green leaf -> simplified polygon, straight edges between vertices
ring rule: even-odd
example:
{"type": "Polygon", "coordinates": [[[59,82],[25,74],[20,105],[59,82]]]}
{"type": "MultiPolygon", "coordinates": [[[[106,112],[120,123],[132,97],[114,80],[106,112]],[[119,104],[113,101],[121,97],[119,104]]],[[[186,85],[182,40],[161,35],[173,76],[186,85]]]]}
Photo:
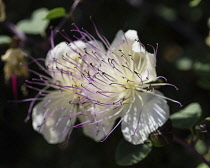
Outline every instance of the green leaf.
{"type": "Polygon", "coordinates": [[[206,154],[208,151],[208,147],[202,140],[198,140],[196,144],[195,145],[195,149],[202,155],[206,154]]]}
{"type": "Polygon", "coordinates": [[[45,17],[45,19],[52,20],[50,19],[55,19],[60,17],[64,17],[66,14],[66,12],[64,8],[60,7],[56,8],[55,8],[49,11],[45,17]]]}
{"type": "Polygon", "coordinates": [[[134,145],[128,142],[123,139],[118,145],[116,151],[116,160],[117,164],[123,166],[127,166],[135,164],[139,162],[145,158],[146,158],[149,153],[151,152],[152,148],[152,147],[151,143],[147,143],[138,145],[134,145]]]}
{"type": "Polygon", "coordinates": [[[167,20],[171,20],[169,21],[175,20],[177,16],[176,11],[172,8],[170,8],[166,6],[161,5],[157,7],[157,10],[160,15],[167,20]]]}
{"type": "Polygon", "coordinates": [[[8,36],[4,35],[1,35],[0,38],[0,45],[4,44],[8,44],[11,43],[12,39],[8,36]]]}
{"type": "Polygon", "coordinates": [[[43,33],[46,29],[49,23],[49,20],[45,20],[43,19],[46,15],[48,13],[48,9],[44,8],[42,8],[35,10],[32,14],[32,15],[31,19],[29,19],[21,20],[21,21],[17,23],[17,28],[21,31],[25,33],[32,34],[39,34],[43,33]]]}
{"type": "Polygon", "coordinates": [[[210,64],[208,60],[207,59],[205,63],[199,62],[195,62],[194,67],[193,67],[196,72],[199,76],[209,76],[210,70],[210,64]]]}
{"type": "Polygon", "coordinates": [[[173,127],[183,129],[189,129],[193,128],[196,123],[200,117],[202,113],[202,110],[199,104],[197,103],[192,103],[187,106],[187,107],[172,115],[171,114],[170,120],[171,118],[173,127]]]}
{"type": "Polygon", "coordinates": [[[202,0],[191,0],[189,4],[190,7],[195,7],[199,5],[201,1],[202,0]]]}
{"type": "Polygon", "coordinates": [[[205,89],[210,90],[210,78],[203,78],[205,77],[202,78],[197,81],[197,83],[201,88],[205,89]]]}
{"type": "Polygon", "coordinates": [[[182,58],[177,61],[176,65],[179,70],[181,70],[186,71],[191,69],[193,64],[193,63],[191,59],[184,57],[186,58],[182,58]]]}
{"type": "Polygon", "coordinates": [[[206,164],[202,163],[200,164],[195,168],[209,168],[206,164]]]}

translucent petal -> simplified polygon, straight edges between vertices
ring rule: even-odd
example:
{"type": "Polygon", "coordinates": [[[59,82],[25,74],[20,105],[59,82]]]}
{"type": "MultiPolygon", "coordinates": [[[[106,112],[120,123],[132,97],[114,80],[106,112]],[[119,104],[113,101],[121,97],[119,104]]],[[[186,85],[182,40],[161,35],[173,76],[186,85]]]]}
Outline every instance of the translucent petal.
{"type": "Polygon", "coordinates": [[[81,123],[84,123],[85,127],[84,125],[83,130],[84,134],[90,137],[96,141],[100,141],[103,140],[112,129],[114,125],[116,119],[120,117],[120,113],[121,109],[119,110],[113,110],[113,106],[111,109],[110,107],[107,109],[101,106],[96,106],[96,108],[95,109],[91,109],[86,115],[82,115],[78,116],[81,123]],[[86,123],[87,121],[91,121],[87,123],[86,123]],[[95,122],[98,121],[100,122],[95,122]],[[96,124],[91,124],[94,123],[96,124]]]}
{"type": "MultiPolygon", "coordinates": [[[[48,52],[46,59],[46,66],[55,66],[54,64],[52,65],[52,64],[54,61],[55,58],[58,62],[64,62],[64,59],[63,61],[62,56],[66,56],[67,53],[68,55],[68,56],[74,59],[75,57],[79,57],[79,55],[73,50],[77,50],[79,52],[80,48],[81,49],[83,50],[86,46],[84,42],[80,41],[76,41],[73,43],[69,43],[69,44],[65,42],[62,42],[57,45],[52,49],[48,52]]],[[[58,64],[57,66],[59,66],[58,64]]]]}
{"type": "Polygon", "coordinates": [[[46,96],[43,100],[34,107],[32,115],[32,124],[34,129],[38,132],[43,135],[47,142],[51,144],[60,143],[66,140],[66,138],[69,132],[72,131],[69,127],[73,125],[75,122],[76,118],[75,116],[71,117],[65,117],[65,115],[69,115],[75,113],[76,111],[75,105],[68,104],[70,103],[68,102],[72,99],[72,95],[68,93],[62,93],[58,91],[54,91],[46,96]]]}
{"type": "Polygon", "coordinates": [[[62,85],[71,85],[75,83],[72,81],[71,74],[75,72],[75,64],[79,64],[78,62],[82,60],[79,60],[80,55],[77,53],[83,53],[86,46],[82,41],[74,41],[76,42],[67,44],[66,42],[62,42],[57,45],[52,49],[48,52],[45,63],[49,71],[49,72],[54,80],[60,81],[62,85]]]}
{"type": "MultiPolygon", "coordinates": [[[[106,135],[110,132],[114,125],[114,121],[112,119],[111,121],[108,125],[106,122],[100,122],[96,124],[84,126],[83,129],[84,134],[89,137],[98,142],[99,141],[100,141],[105,138],[106,135]]],[[[94,121],[94,117],[80,116],[79,115],[79,120],[82,122],[84,122],[88,120],[95,122],[94,121]]]]}
{"type": "Polygon", "coordinates": [[[108,55],[112,55],[112,56],[120,65],[124,62],[128,65],[130,69],[132,69],[137,72],[141,75],[141,80],[145,83],[152,82],[150,81],[155,81],[157,78],[156,71],[155,66],[156,68],[156,59],[155,55],[147,52],[145,48],[142,43],[138,41],[139,39],[137,32],[138,31],[133,30],[129,30],[125,33],[120,30],[117,34],[108,52],[108,55]],[[122,54],[126,57],[126,60],[123,59],[122,54]],[[112,54],[113,51],[116,54],[112,54]],[[134,65],[134,61],[135,63],[135,67],[133,67],[134,65]],[[133,60],[131,58],[132,56],[133,60]]]}
{"type": "Polygon", "coordinates": [[[156,56],[153,54],[147,52],[145,56],[146,58],[145,63],[145,67],[142,69],[141,69],[139,73],[141,74],[142,78],[142,80],[145,82],[143,83],[148,83],[152,81],[156,81],[157,80],[156,67],[156,56]]]}
{"type": "MultiPolygon", "coordinates": [[[[122,132],[124,136],[125,139],[133,144],[140,144],[144,142],[148,137],[150,133],[154,131],[159,127],[161,126],[168,120],[169,116],[169,108],[165,99],[159,97],[148,93],[137,92],[135,95],[135,101],[132,105],[132,107],[130,111],[125,115],[121,125],[122,127],[122,132]]],[[[162,95],[162,93],[155,91],[156,94],[162,95]]]]}
{"type": "Polygon", "coordinates": [[[134,41],[138,40],[138,38],[137,31],[135,30],[128,30],[125,34],[126,39],[127,39],[129,42],[130,40],[132,45],[134,41]]]}
{"type": "Polygon", "coordinates": [[[138,38],[137,31],[133,30],[129,30],[125,33],[121,30],[119,31],[118,31],[115,37],[115,38],[112,43],[110,49],[113,51],[117,52],[119,50],[123,50],[124,54],[127,55],[129,51],[127,50],[132,50],[132,46],[135,41],[139,39],[138,38]]]}
{"type": "Polygon", "coordinates": [[[125,34],[121,29],[116,35],[116,36],[109,49],[107,53],[107,55],[108,55],[118,63],[119,65],[124,64],[128,64],[130,69],[133,65],[133,60],[131,59],[134,53],[133,49],[132,51],[132,46],[138,39],[137,31],[133,30],[128,30],[125,34]]]}

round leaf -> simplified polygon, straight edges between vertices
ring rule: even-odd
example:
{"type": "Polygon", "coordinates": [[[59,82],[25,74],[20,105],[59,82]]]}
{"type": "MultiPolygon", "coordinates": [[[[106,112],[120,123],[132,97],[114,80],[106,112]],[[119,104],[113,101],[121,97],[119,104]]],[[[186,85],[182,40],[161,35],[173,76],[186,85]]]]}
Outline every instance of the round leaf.
{"type": "Polygon", "coordinates": [[[210,168],[204,163],[200,163],[202,164],[200,164],[195,168],[210,168]]]}
{"type": "Polygon", "coordinates": [[[202,141],[200,140],[199,139],[195,145],[195,149],[202,155],[206,154],[208,151],[208,146],[206,145],[207,144],[202,141]]]}
{"type": "Polygon", "coordinates": [[[193,61],[191,59],[187,58],[181,58],[181,59],[177,61],[176,65],[179,70],[187,71],[191,69],[193,64],[193,61]]]}
{"type": "Polygon", "coordinates": [[[139,162],[145,158],[146,158],[149,153],[151,152],[152,148],[152,147],[151,143],[146,142],[148,143],[138,145],[134,145],[128,142],[123,139],[118,145],[117,147],[116,154],[116,160],[117,164],[123,166],[127,166],[135,164],[139,162]]]}
{"type": "Polygon", "coordinates": [[[198,6],[201,2],[201,0],[191,0],[189,4],[190,7],[194,7],[198,6]]]}
{"type": "Polygon", "coordinates": [[[50,21],[42,19],[46,16],[47,12],[48,14],[48,9],[44,8],[40,8],[40,9],[35,10],[32,15],[32,18],[30,19],[21,20],[21,21],[17,23],[17,28],[21,31],[25,33],[32,34],[40,34],[44,32],[47,27],[49,23],[49,22],[50,21]]]}
{"type": "Polygon", "coordinates": [[[205,89],[210,90],[210,78],[206,78],[204,77],[200,79],[197,81],[197,83],[201,88],[205,89]]]}
{"type": "Polygon", "coordinates": [[[46,16],[45,19],[52,20],[50,19],[54,19],[65,16],[66,14],[66,12],[64,8],[60,7],[59,8],[55,8],[49,11],[46,16]]]}
{"type": "Polygon", "coordinates": [[[0,45],[4,44],[8,44],[11,43],[12,39],[8,36],[4,35],[1,35],[0,38],[0,45]]]}
{"type": "Polygon", "coordinates": [[[202,110],[199,104],[197,103],[191,103],[191,104],[187,106],[187,107],[172,115],[171,114],[170,120],[171,118],[173,127],[183,129],[189,129],[193,128],[196,123],[200,117],[202,113],[202,110]]]}

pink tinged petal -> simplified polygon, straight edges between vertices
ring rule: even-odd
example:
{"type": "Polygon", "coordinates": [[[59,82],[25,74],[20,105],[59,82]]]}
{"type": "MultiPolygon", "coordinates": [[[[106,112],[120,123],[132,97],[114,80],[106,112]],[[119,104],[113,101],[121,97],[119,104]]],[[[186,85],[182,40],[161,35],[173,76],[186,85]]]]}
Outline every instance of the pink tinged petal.
{"type": "Polygon", "coordinates": [[[70,100],[72,96],[68,94],[59,92],[58,91],[54,91],[46,96],[43,101],[42,101],[35,106],[33,110],[32,117],[33,122],[32,123],[34,130],[35,130],[44,136],[44,137],[48,143],[53,144],[60,143],[65,141],[68,135],[72,130],[71,126],[75,124],[76,116],[68,117],[63,117],[66,115],[70,115],[74,113],[75,113],[75,106],[70,104],[69,103],[70,100]]]}
{"type": "MultiPolygon", "coordinates": [[[[124,117],[122,123],[122,132],[124,136],[125,139],[133,144],[140,144],[144,142],[148,137],[150,133],[156,130],[157,130],[157,128],[161,126],[168,120],[169,116],[169,108],[167,103],[166,100],[157,96],[146,93],[138,92],[135,96],[135,100],[130,111],[124,117]]],[[[163,95],[159,91],[155,91],[156,94],[163,95]]]]}

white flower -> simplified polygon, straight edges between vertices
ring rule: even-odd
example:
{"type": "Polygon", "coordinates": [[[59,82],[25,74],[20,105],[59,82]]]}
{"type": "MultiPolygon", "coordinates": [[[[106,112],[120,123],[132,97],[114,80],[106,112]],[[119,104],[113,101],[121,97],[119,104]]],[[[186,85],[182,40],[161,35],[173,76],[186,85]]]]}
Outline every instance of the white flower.
{"type": "Polygon", "coordinates": [[[31,83],[47,85],[47,87],[51,86],[57,89],[56,91],[49,91],[42,101],[35,106],[33,110],[33,127],[42,134],[49,143],[56,143],[63,142],[71,132],[73,128],[83,127],[84,133],[96,141],[102,141],[106,139],[121,122],[122,132],[126,140],[134,144],[141,144],[148,138],[149,134],[165,123],[169,117],[169,108],[165,99],[181,104],[178,102],[166,97],[161,93],[153,88],[156,86],[170,85],[175,87],[174,85],[166,83],[153,83],[159,78],[164,78],[156,75],[156,50],[154,48],[154,54],[147,52],[143,44],[138,40],[138,36],[136,30],[130,30],[125,33],[121,31],[118,32],[115,39],[111,45],[104,36],[99,33],[95,26],[96,33],[107,49],[90,34],[85,29],[81,30],[76,26],[75,31],[81,34],[81,38],[75,37],[79,40],[74,42],[63,34],[63,36],[71,43],[67,44],[63,42],[59,44],[48,53],[46,60],[46,66],[48,67],[45,71],[51,75],[52,79],[46,77],[42,75],[36,81],[31,83]],[[82,123],[75,125],[77,116],[82,123]],[[119,122],[114,126],[115,122],[117,118],[121,118],[119,122]]]}
{"type": "MultiPolygon", "coordinates": [[[[118,32],[115,39],[111,45],[110,45],[105,38],[96,31],[99,37],[107,47],[108,51],[104,53],[104,48],[100,45],[93,51],[81,56],[82,60],[86,60],[89,64],[83,66],[83,78],[87,79],[86,85],[81,87],[80,88],[82,95],[88,98],[92,103],[92,109],[89,115],[85,115],[85,120],[80,126],[85,126],[85,133],[99,141],[104,136],[97,137],[98,135],[92,130],[98,130],[98,132],[105,135],[109,131],[106,139],[112,131],[109,127],[113,127],[115,121],[118,117],[122,117],[120,121],[114,128],[121,123],[122,132],[126,140],[134,144],[141,144],[148,138],[149,134],[165,123],[169,117],[169,108],[165,99],[180,103],[176,101],[168,98],[158,91],[154,90],[153,86],[164,85],[172,85],[167,83],[151,83],[159,78],[156,74],[156,51],[152,54],[146,51],[144,46],[138,41],[138,36],[136,30],[128,30],[125,34],[121,31],[118,32]]],[[[95,40],[93,37],[80,30],[76,29],[76,31],[80,32],[85,42],[88,40],[95,40]]],[[[91,45],[87,44],[87,48],[92,48],[91,45]]]]}
{"type": "MultiPolygon", "coordinates": [[[[96,47],[100,48],[101,43],[94,41],[88,41],[87,44],[79,40],[78,41],[72,42],[68,44],[66,42],[62,42],[49,51],[46,58],[45,62],[46,68],[41,67],[39,63],[37,63],[41,68],[49,74],[52,78],[47,77],[41,74],[37,74],[41,77],[32,81],[26,81],[31,84],[46,85],[47,88],[52,87],[56,90],[53,91],[44,89],[41,90],[41,96],[42,92],[46,92],[45,97],[33,108],[32,117],[33,122],[32,123],[34,129],[43,135],[47,142],[52,144],[64,142],[71,133],[75,126],[75,122],[77,117],[85,124],[92,109],[91,102],[84,97],[81,92],[80,87],[88,83],[82,74],[82,67],[86,67],[88,71],[87,62],[80,58],[84,56],[89,52],[93,51],[96,47]],[[86,109],[80,109],[80,104],[85,104],[86,109]]],[[[105,126],[109,129],[104,131],[102,125],[103,122],[97,124],[97,129],[92,129],[90,133],[86,127],[83,128],[85,134],[97,141],[103,139],[109,132],[113,128],[114,123],[105,126]]],[[[30,86],[28,87],[35,88],[30,86]]]]}
{"type": "Polygon", "coordinates": [[[80,83],[80,78],[75,67],[80,65],[79,60],[79,56],[76,52],[81,49],[85,48],[85,44],[81,41],[77,41],[69,44],[62,42],[49,51],[45,62],[47,69],[44,69],[47,73],[51,75],[52,79],[44,76],[40,74],[40,79],[35,80],[30,83],[35,84],[45,85],[57,89],[53,91],[47,90],[48,91],[43,90],[41,91],[47,93],[43,100],[36,105],[33,109],[32,116],[33,123],[32,124],[34,129],[43,135],[47,142],[52,144],[59,143],[65,141],[67,136],[71,134],[74,124],[76,120],[76,115],[79,111],[79,105],[82,101],[80,100],[81,96],[77,95],[77,90],[74,86],[80,83]]]}

